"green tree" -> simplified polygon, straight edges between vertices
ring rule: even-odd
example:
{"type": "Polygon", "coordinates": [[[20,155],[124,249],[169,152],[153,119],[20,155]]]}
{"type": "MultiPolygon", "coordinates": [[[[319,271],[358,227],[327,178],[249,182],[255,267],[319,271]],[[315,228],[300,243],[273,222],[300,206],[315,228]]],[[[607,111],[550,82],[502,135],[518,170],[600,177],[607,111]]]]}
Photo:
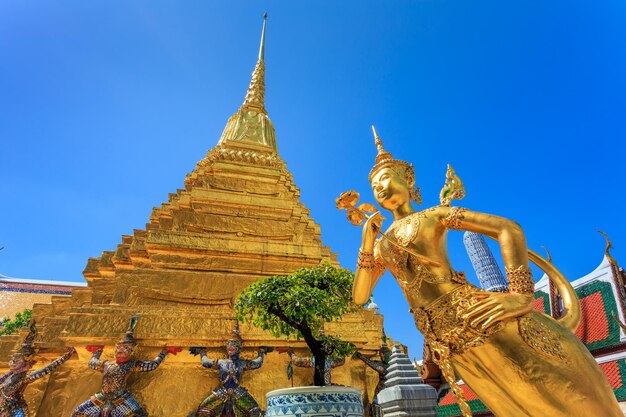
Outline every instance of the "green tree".
{"type": "Polygon", "coordinates": [[[23,311],[16,314],[14,319],[6,318],[3,321],[3,325],[0,329],[0,335],[8,335],[13,334],[18,332],[20,328],[28,326],[31,320],[32,316],[32,309],[24,309],[23,311]]]}
{"type": "Polygon", "coordinates": [[[336,337],[323,334],[323,323],[339,319],[345,314],[357,311],[360,307],[352,302],[351,290],[354,277],[350,271],[332,266],[327,263],[316,267],[300,269],[288,276],[275,276],[260,280],[248,286],[239,296],[235,304],[238,320],[251,323],[260,328],[268,331],[276,337],[287,337],[294,336],[305,341],[315,359],[314,384],[318,386],[324,386],[324,368],[327,357],[349,356],[355,348],[351,343],[342,341],[336,337]]]}

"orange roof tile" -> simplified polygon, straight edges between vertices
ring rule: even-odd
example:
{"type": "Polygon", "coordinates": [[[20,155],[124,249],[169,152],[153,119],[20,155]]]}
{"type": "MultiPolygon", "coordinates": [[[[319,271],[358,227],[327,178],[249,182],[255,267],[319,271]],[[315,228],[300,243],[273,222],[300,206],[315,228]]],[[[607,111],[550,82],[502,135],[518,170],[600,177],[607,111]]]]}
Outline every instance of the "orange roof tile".
{"type": "Polygon", "coordinates": [[[545,309],[544,296],[543,296],[536,298],[534,301],[534,309],[541,312],[548,314],[550,313],[549,311],[545,311],[545,309]]]}
{"type": "Polygon", "coordinates": [[[581,313],[582,317],[581,322],[576,332],[576,336],[584,343],[587,344],[608,338],[609,334],[609,326],[605,311],[604,301],[601,292],[596,292],[580,299],[581,313]]]}
{"type": "Polygon", "coordinates": [[[605,362],[607,363],[600,364],[600,367],[607,377],[613,389],[616,389],[622,387],[623,383],[619,368],[617,361],[605,362]]]}

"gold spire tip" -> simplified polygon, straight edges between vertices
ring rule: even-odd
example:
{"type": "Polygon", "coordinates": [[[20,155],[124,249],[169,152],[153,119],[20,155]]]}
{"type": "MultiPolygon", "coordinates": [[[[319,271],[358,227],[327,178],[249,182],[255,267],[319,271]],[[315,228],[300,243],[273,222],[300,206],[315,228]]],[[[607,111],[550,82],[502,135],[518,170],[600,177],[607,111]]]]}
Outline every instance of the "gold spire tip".
{"type": "Polygon", "coordinates": [[[261,37],[259,52],[258,60],[263,62],[264,58],[265,36],[266,27],[266,23],[268,15],[267,11],[262,18],[264,18],[261,37]]]}
{"type": "Polygon", "coordinates": [[[377,161],[378,163],[379,158],[391,159],[391,155],[384,149],[382,142],[376,130],[374,125],[372,125],[372,129],[375,140],[375,144],[377,148],[377,154],[378,152],[377,161]]]}

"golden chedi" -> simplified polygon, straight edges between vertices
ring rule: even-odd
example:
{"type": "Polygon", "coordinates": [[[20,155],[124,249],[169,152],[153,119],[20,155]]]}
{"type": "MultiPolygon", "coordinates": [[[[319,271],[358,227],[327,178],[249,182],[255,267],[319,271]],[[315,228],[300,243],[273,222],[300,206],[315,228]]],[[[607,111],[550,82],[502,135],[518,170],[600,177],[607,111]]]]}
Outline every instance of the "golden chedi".
{"type": "Polygon", "coordinates": [[[375,213],[365,221],[353,294],[354,302],[365,304],[385,270],[389,269],[400,285],[409,304],[418,330],[423,333],[434,359],[458,400],[464,417],[472,416],[456,381],[461,378],[497,417],[585,417],[590,416],[623,417],[609,383],[590,353],[573,333],[580,321],[580,309],[575,292],[567,280],[554,266],[527,248],[523,231],[515,222],[501,217],[450,206],[451,198],[464,196],[462,184],[451,169],[448,174],[447,185],[441,195],[442,205],[415,212],[410,200],[420,200],[415,184],[413,167],[404,161],[396,160],[383,148],[381,140],[374,130],[378,154],[369,178],[376,201],[392,213],[393,222],[382,238],[376,239],[379,232],[379,214],[375,213]],[[447,254],[446,237],[449,230],[466,230],[486,235],[498,241],[509,282],[509,292],[503,293],[482,290],[466,282],[464,274],[453,269],[447,254]],[[549,275],[563,297],[565,315],[557,320],[532,309],[534,286],[529,265],[529,258],[549,275]]]}
{"type": "MultiPolygon", "coordinates": [[[[71,361],[47,380],[32,386],[26,394],[31,412],[38,417],[67,416],[86,398],[100,389],[100,376],[86,366],[91,356],[84,347],[103,344],[102,361],[114,357],[114,345],[133,314],[141,315],[141,324],[135,334],[139,344],[136,357],[154,357],[165,346],[205,346],[211,358],[225,357],[223,346],[234,326],[233,299],[250,283],[263,277],[290,273],[302,267],[315,266],[326,260],[337,265],[336,257],[321,241],[320,228],[309,215],[309,211],[299,200],[299,191],[277,149],[275,130],[265,108],[264,27],[259,56],[243,105],[229,120],[218,143],[184,180],[184,188],[169,196],[169,201],[154,209],[145,228],[123,238],[115,251],[104,252],[101,257],[89,260],[83,274],[89,287],[73,290],[73,297],[34,307],[34,315],[41,325],[40,352],[52,356],[65,350],[64,346],[76,346],[79,361],[71,361]]],[[[142,378],[130,377],[128,386],[149,415],[155,417],[187,417],[219,383],[218,376],[203,369],[198,360],[185,350],[142,378]]],[[[327,323],[326,332],[337,333],[370,355],[377,351],[382,334],[382,316],[364,310],[344,319],[342,323],[327,323]]],[[[287,355],[268,354],[263,369],[245,375],[242,383],[264,409],[265,392],[293,385],[286,375],[287,355]]],[[[304,342],[278,340],[255,328],[242,326],[242,359],[255,359],[261,346],[290,346],[302,355],[306,353],[304,342]]],[[[358,361],[350,362],[335,372],[335,382],[364,389],[371,396],[379,377],[358,361]]],[[[293,384],[305,385],[311,380],[310,370],[296,370],[293,384]]],[[[1,353],[3,361],[9,352],[7,348],[1,353]]]]}

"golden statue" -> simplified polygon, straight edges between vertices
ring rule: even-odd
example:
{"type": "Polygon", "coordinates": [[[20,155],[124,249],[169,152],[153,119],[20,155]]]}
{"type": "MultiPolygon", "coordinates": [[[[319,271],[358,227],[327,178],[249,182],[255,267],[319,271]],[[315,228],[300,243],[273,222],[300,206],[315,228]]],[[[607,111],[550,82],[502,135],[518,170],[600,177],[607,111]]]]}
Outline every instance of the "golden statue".
{"type": "MultiPolygon", "coordinates": [[[[554,266],[527,248],[523,231],[517,223],[501,217],[448,206],[451,201],[442,198],[442,205],[415,212],[410,200],[422,200],[416,190],[413,166],[405,162],[393,159],[374,130],[378,156],[369,176],[376,202],[393,214],[393,222],[385,234],[380,232],[378,211],[365,220],[352,297],[357,304],[364,304],[368,301],[377,282],[388,268],[400,285],[409,304],[417,327],[423,334],[444,377],[457,398],[464,417],[473,415],[456,381],[461,378],[497,417],[586,417],[590,416],[623,417],[608,381],[590,353],[573,333],[580,322],[580,308],[576,294],[567,280],[554,266]],[[482,290],[467,282],[464,274],[453,269],[448,258],[446,235],[451,230],[467,230],[489,236],[499,242],[509,284],[509,292],[499,293],[482,290]],[[534,284],[529,266],[529,258],[553,279],[563,299],[565,314],[558,321],[533,309],[534,284]],[[377,239],[379,232],[384,238],[377,239]]],[[[448,179],[454,179],[451,191],[443,197],[464,195],[462,183],[450,169],[448,179]]],[[[338,205],[353,209],[358,200],[353,193],[344,193],[350,201],[338,201],[338,205]]]]}

